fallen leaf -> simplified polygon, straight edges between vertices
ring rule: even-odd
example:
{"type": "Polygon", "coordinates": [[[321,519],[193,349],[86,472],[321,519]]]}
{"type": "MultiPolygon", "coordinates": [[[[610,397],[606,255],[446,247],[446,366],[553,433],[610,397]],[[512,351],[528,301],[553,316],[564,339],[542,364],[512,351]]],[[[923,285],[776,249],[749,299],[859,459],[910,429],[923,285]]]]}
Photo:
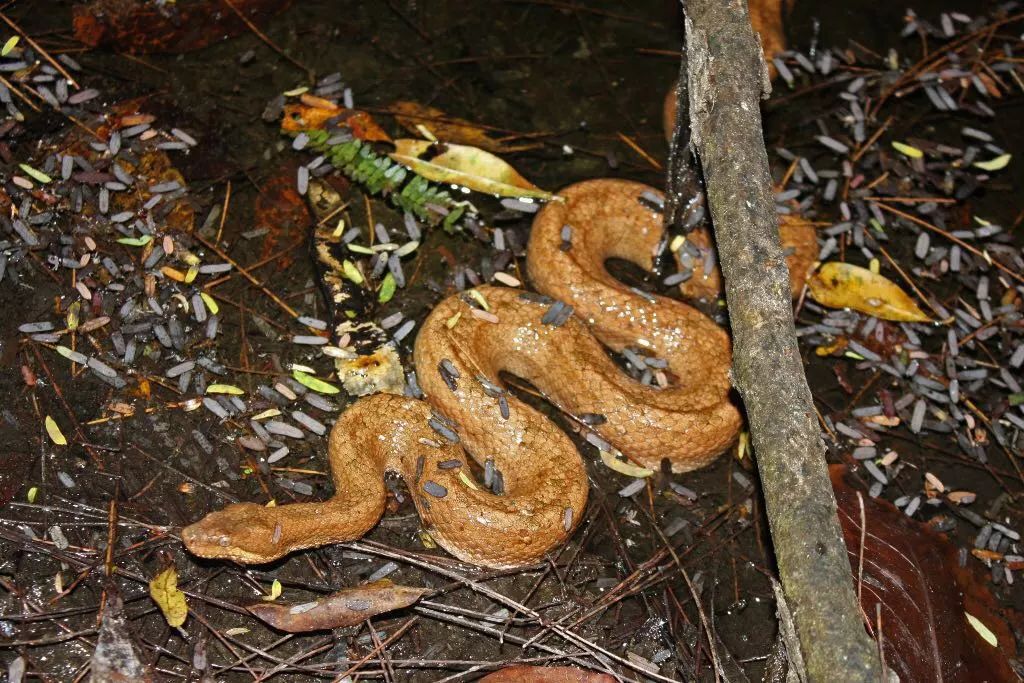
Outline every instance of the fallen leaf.
{"type": "Polygon", "coordinates": [[[343,108],[323,100],[328,106],[313,106],[303,103],[293,103],[285,106],[280,129],[286,132],[293,133],[324,128],[328,120],[336,119],[339,125],[347,127],[355,138],[371,142],[390,142],[391,138],[375,121],[367,112],[343,108]]]}
{"type": "Polygon", "coordinates": [[[246,607],[252,614],[277,629],[292,633],[326,630],[359,624],[376,615],[405,607],[418,601],[429,589],[395,585],[386,579],[363,586],[341,590],[314,601],[298,604],[278,604],[260,603],[246,607]]]}
{"type": "MultiPolygon", "coordinates": [[[[199,49],[250,29],[242,19],[221,0],[206,0],[194,2],[156,3],[145,0],[94,0],[87,4],[75,5],[72,10],[75,38],[90,47],[113,45],[120,51],[140,54],[165,52],[178,53],[199,49]]],[[[250,21],[257,25],[264,23],[273,15],[286,9],[292,0],[232,0],[232,5],[250,21]]]]}
{"type": "Polygon", "coordinates": [[[234,395],[242,395],[246,392],[239,387],[233,385],[217,383],[208,385],[205,393],[209,394],[220,393],[234,395]]]}
{"type": "Polygon", "coordinates": [[[48,175],[24,163],[18,165],[25,173],[37,181],[44,184],[51,182],[52,178],[48,175]]]}
{"type": "Polygon", "coordinates": [[[267,602],[272,602],[276,600],[282,593],[282,586],[281,582],[276,578],[271,585],[271,590],[270,594],[263,596],[263,600],[267,602]]]}
{"type": "Polygon", "coordinates": [[[613,683],[616,679],[609,675],[577,668],[564,666],[545,667],[537,666],[516,665],[503,668],[479,679],[481,683],[613,683]]]}
{"type": "MultiPolygon", "coordinates": [[[[986,171],[995,171],[1000,170],[1006,167],[1012,158],[1012,154],[1004,154],[989,160],[976,162],[972,165],[986,171]]],[[[23,169],[27,171],[28,173],[28,169],[23,169]]]]}
{"type": "Polygon", "coordinates": [[[898,151],[906,156],[913,158],[919,158],[923,157],[923,151],[910,145],[896,141],[892,141],[892,146],[898,151]]]}
{"type": "Polygon", "coordinates": [[[116,242],[129,246],[134,246],[139,247],[147,245],[152,240],[152,236],[147,234],[139,237],[129,238],[119,238],[116,242]]]}
{"type": "Polygon", "coordinates": [[[888,279],[867,269],[847,263],[837,262],[827,262],[808,281],[811,296],[820,304],[834,308],[850,308],[881,319],[908,322],[926,322],[930,320],[900,287],[888,279]]]}
{"type": "Polygon", "coordinates": [[[538,188],[520,175],[515,169],[498,157],[482,149],[462,145],[433,143],[425,140],[399,139],[395,141],[396,151],[389,156],[426,179],[440,183],[449,183],[500,196],[551,199],[554,195],[538,188]],[[438,153],[426,159],[420,157],[434,152],[438,153]]]}
{"type": "Polygon", "coordinates": [[[66,446],[68,442],[59,427],[51,416],[47,415],[44,420],[44,425],[47,433],[51,440],[57,445],[66,446]]]}
{"type": "Polygon", "coordinates": [[[439,109],[411,101],[396,101],[388,109],[395,114],[396,121],[413,134],[420,135],[419,127],[424,126],[437,138],[444,142],[473,146],[498,154],[529,150],[541,147],[541,143],[533,142],[512,144],[503,139],[496,137],[479,125],[467,120],[450,116],[439,109]]]}
{"type": "Polygon", "coordinates": [[[624,460],[620,460],[610,453],[601,449],[600,454],[602,462],[607,466],[615,471],[625,475],[637,478],[642,478],[650,476],[654,473],[652,470],[632,464],[624,460]]]}
{"type": "Polygon", "coordinates": [[[337,387],[306,373],[299,370],[293,370],[293,377],[294,379],[308,388],[320,393],[329,394],[336,394],[341,391],[337,387]]]}
{"type": "Polygon", "coordinates": [[[214,298],[205,292],[200,292],[201,297],[206,306],[213,315],[217,315],[219,312],[219,305],[214,298]]]}
{"type": "Polygon", "coordinates": [[[276,269],[280,271],[285,269],[294,261],[293,250],[281,251],[287,244],[302,239],[309,229],[312,218],[304,198],[297,192],[294,181],[296,170],[293,164],[285,164],[261,185],[254,204],[254,229],[268,231],[262,243],[260,257],[261,261],[276,256],[276,269]]]}
{"type": "Polygon", "coordinates": [[[391,300],[396,290],[396,282],[392,274],[390,272],[385,275],[378,293],[378,299],[379,303],[386,303],[391,300]]]}
{"type": "Polygon", "coordinates": [[[188,607],[184,593],[177,588],[177,573],[175,567],[171,566],[156,576],[149,584],[151,598],[161,610],[168,624],[172,627],[179,627],[185,622],[188,612],[188,607]]]}
{"type": "Polygon", "coordinates": [[[843,534],[855,579],[861,559],[861,500],[866,522],[860,602],[872,633],[877,627],[876,610],[880,604],[885,662],[905,681],[989,681],[1017,681],[1007,658],[1015,656],[1015,643],[1006,619],[1019,623],[1020,618],[1008,610],[1000,610],[988,588],[988,575],[974,566],[960,567],[956,547],[941,534],[908,517],[889,502],[856,493],[846,467],[834,464],[830,469],[843,534]],[[993,638],[1000,646],[992,646],[993,638]]]}

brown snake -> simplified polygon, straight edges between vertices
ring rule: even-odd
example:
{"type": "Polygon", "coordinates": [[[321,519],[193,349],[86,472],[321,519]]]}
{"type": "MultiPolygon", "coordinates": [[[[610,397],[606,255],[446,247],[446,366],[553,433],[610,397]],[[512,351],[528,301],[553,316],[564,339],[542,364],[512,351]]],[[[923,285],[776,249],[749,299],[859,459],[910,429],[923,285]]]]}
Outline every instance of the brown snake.
{"type": "MultiPolygon", "coordinates": [[[[268,562],[300,549],[360,538],[376,524],[386,507],[385,471],[396,472],[404,478],[425,529],[439,544],[461,560],[493,568],[531,564],[569,537],[579,521],[588,496],[588,477],[576,446],[550,419],[504,391],[500,373],[506,372],[532,382],[558,409],[571,416],[600,415],[604,421],[593,428],[601,438],[641,465],[657,470],[664,458],[677,473],[705,466],[733,442],[742,423],[729,394],[730,342],[726,332],[701,312],[672,298],[640,294],[611,276],[604,266],[608,258],[626,259],[648,270],[663,235],[662,216],[637,200],[645,192],[660,196],[655,189],[631,181],[603,179],[578,183],[559,192],[564,201],[550,203],[539,212],[532,226],[526,266],[536,290],[573,306],[575,313],[559,326],[545,317],[551,306],[520,290],[487,286],[478,289],[490,312],[481,316],[472,297],[457,294],[440,302],[426,319],[415,342],[414,359],[426,401],[383,393],[359,399],[340,415],[330,435],[328,454],[336,493],[328,501],[268,507],[251,503],[233,504],[182,530],[185,544],[196,555],[248,563],[268,562]],[[629,346],[667,362],[666,375],[674,380],[665,388],[646,386],[625,374],[610,358],[605,348],[619,352],[629,346]],[[503,480],[503,494],[497,495],[475,482],[466,461],[469,456],[482,465],[489,459],[503,480]],[[459,444],[441,436],[430,421],[456,429],[459,444]],[[563,248],[564,225],[572,226],[568,248],[563,248]]],[[[786,219],[781,231],[796,292],[818,253],[812,226],[786,219]]],[[[684,292],[709,291],[708,283],[693,282],[684,292]]],[[[691,233],[693,241],[706,244],[709,236],[691,233]]],[[[697,265],[692,282],[702,279],[697,265]]]]}

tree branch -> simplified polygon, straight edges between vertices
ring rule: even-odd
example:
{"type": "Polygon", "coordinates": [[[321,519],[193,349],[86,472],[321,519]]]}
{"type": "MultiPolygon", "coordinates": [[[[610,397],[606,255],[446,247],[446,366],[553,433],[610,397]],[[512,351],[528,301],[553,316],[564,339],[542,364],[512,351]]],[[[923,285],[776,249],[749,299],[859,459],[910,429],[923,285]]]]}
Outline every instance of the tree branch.
{"type": "MultiPolygon", "coordinates": [[[[864,629],[824,456],[825,451],[797,344],[790,295],[789,277],[782,251],[758,103],[770,86],[760,44],[752,29],[744,0],[685,0],[686,61],[689,107],[679,107],[673,147],[677,154],[685,144],[685,117],[689,116],[689,143],[702,166],[724,280],[734,342],[733,379],[744,401],[756,454],[780,577],[793,616],[810,681],[877,681],[880,669],[875,647],[864,629]]],[[[670,176],[668,198],[675,196],[677,171],[670,176]]]]}

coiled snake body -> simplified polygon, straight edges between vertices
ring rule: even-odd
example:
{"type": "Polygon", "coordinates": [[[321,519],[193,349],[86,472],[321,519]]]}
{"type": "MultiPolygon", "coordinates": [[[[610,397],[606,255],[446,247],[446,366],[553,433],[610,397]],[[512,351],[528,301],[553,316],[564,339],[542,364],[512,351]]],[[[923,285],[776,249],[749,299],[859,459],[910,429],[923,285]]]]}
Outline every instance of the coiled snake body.
{"type": "MultiPolygon", "coordinates": [[[[425,401],[382,393],[359,399],[338,418],[327,447],[336,493],[328,501],[268,507],[250,503],[233,504],[182,530],[184,542],[193,554],[248,563],[268,562],[299,549],[359,538],[377,523],[386,505],[385,470],[403,476],[425,528],[439,544],[463,561],[495,568],[531,564],[568,537],[579,522],[588,494],[587,474],[576,446],[551,420],[503,390],[501,371],[531,381],[551,402],[570,416],[588,416],[598,436],[638,463],[656,470],[666,458],[674,472],[685,472],[708,464],[736,438],[742,419],[729,394],[730,343],[726,332],[698,310],[673,299],[639,293],[613,278],[604,267],[607,258],[623,258],[649,270],[663,236],[662,217],[639,200],[642,193],[659,194],[643,184],[619,180],[589,180],[559,191],[564,201],[550,203],[539,212],[532,227],[527,262],[531,282],[542,294],[573,306],[552,308],[552,300],[512,288],[480,287],[476,298],[458,294],[442,301],[427,317],[415,342],[414,358],[425,401]],[[605,351],[638,348],[657,359],[673,382],[663,388],[644,385],[623,373],[605,351]],[[474,481],[466,462],[468,456],[500,475],[503,491],[498,495],[474,481]]],[[[789,222],[783,226],[783,242],[792,247],[788,263],[797,289],[817,254],[812,227],[789,222]]]]}

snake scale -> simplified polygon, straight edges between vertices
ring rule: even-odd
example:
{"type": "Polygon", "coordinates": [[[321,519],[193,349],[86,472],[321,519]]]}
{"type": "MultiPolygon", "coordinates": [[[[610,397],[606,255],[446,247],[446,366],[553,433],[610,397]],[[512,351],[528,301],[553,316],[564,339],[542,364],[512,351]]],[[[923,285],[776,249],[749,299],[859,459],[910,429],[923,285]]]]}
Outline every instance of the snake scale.
{"type": "MultiPolygon", "coordinates": [[[[328,451],[335,491],[327,501],[268,507],[252,503],[232,504],[183,529],[182,538],[193,554],[245,563],[267,563],[297,550],[359,538],[377,524],[386,504],[385,472],[396,472],[404,479],[425,529],[441,546],[463,561],[490,567],[514,567],[532,563],[573,534],[589,495],[583,459],[573,442],[554,422],[507,391],[501,375],[505,372],[531,382],[556,408],[590,426],[602,448],[619,451],[636,463],[657,470],[665,459],[674,473],[705,466],[735,441],[742,417],[730,396],[731,347],[727,333],[705,314],[680,301],[638,291],[615,279],[604,266],[608,258],[624,259],[650,271],[655,253],[664,246],[662,216],[649,204],[661,194],[646,185],[626,180],[596,179],[569,186],[535,215],[527,251],[527,270],[536,293],[506,287],[480,286],[473,297],[459,292],[439,302],[424,321],[415,342],[414,359],[424,400],[383,392],[358,399],[340,415],[330,435],[328,451]],[[647,386],[630,377],[609,357],[608,351],[641,353],[663,371],[667,386],[647,386]],[[492,487],[476,481],[469,469],[469,457],[486,469],[492,487]]],[[[818,252],[812,226],[784,216],[781,232],[795,292],[799,289],[818,252]]],[[[683,290],[692,293],[718,286],[713,267],[706,278],[695,275],[683,290]]],[[[698,229],[687,239],[708,245],[710,237],[698,229]]]]}

